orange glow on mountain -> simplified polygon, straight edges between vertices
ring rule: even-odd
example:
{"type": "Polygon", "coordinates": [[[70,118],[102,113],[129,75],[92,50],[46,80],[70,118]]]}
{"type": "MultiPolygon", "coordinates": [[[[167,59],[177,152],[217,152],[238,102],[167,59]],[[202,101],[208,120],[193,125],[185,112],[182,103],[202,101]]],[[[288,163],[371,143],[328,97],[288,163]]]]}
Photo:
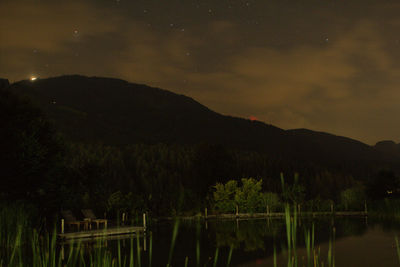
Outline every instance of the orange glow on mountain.
{"type": "Polygon", "coordinates": [[[252,121],[254,121],[258,120],[257,117],[256,117],[252,115],[248,118],[252,121]]]}

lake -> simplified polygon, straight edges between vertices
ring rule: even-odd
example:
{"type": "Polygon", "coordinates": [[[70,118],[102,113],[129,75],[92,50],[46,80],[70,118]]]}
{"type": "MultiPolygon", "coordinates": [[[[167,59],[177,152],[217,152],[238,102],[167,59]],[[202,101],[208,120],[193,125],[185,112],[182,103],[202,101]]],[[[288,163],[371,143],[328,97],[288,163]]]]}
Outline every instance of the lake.
{"type": "MultiPolygon", "coordinates": [[[[185,260],[188,259],[188,266],[196,266],[198,260],[201,266],[213,266],[216,253],[217,253],[217,266],[226,266],[231,252],[231,266],[273,266],[275,248],[278,266],[287,266],[287,240],[285,223],[283,219],[275,218],[273,219],[230,220],[211,220],[206,222],[202,220],[179,220],[176,242],[171,259],[172,266],[185,266],[185,260]]],[[[392,222],[374,220],[358,217],[351,217],[333,218],[327,217],[325,218],[303,218],[298,221],[296,250],[300,266],[307,263],[307,254],[304,241],[306,231],[314,228],[315,243],[314,247],[319,251],[321,260],[327,265],[327,257],[330,244],[331,244],[336,266],[352,266],[356,267],[377,266],[400,266],[396,250],[395,236],[399,236],[400,226],[392,222]]],[[[150,223],[145,239],[140,238],[141,262],[143,266],[148,266],[149,258],[151,252],[152,266],[166,266],[170,256],[172,234],[174,230],[175,222],[169,221],[160,221],[150,223]]],[[[136,238],[131,238],[107,241],[107,248],[112,250],[114,255],[117,255],[118,242],[123,254],[129,255],[132,243],[136,252],[136,238]]]]}

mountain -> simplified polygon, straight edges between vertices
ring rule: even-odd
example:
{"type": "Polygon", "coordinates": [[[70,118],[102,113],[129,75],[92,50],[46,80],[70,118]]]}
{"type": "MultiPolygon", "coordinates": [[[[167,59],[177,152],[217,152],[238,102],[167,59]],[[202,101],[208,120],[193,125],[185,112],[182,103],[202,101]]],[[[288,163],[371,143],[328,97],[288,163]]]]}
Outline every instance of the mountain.
{"type": "Polygon", "coordinates": [[[393,158],[400,158],[400,144],[397,144],[393,141],[389,140],[385,140],[383,141],[377,142],[374,147],[377,151],[379,151],[383,154],[393,158]]]}
{"type": "Polygon", "coordinates": [[[358,160],[365,161],[383,159],[387,160],[388,158],[385,153],[382,153],[374,148],[359,141],[349,138],[335,135],[323,132],[319,132],[306,129],[295,129],[286,131],[291,135],[299,150],[302,150],[305,155],[308,151],[312,151],[312,155],[316,158],[324,155],[327,160],[341,158],[345,160],[358,160]]]}
{"type": "Polygon", "coordinates": [[[202,143],[221,144],[228,147],[240,149],[263,151],[274,157],[293,157],[303,159],[311,159],[321,161],[341,161],[345,160],[356,161],[378,161],[386,158],[385,152],[355,140],[326,133],[312,131],[307,129],[285,130],[262,122],[222,115],[211,110],[189,97],[177,94],[161,89],[139,84],[130,83],[117,79],[73,75],[44,79],[38,79],[34,81],[25,80],[11,84],[8,89],[27,97],[46,112],[59,130],[68,138],[74,141],[85,142],[99,142],[112,145],[125,145],[139,143],[161,143],[195,144],[202,143]]]}

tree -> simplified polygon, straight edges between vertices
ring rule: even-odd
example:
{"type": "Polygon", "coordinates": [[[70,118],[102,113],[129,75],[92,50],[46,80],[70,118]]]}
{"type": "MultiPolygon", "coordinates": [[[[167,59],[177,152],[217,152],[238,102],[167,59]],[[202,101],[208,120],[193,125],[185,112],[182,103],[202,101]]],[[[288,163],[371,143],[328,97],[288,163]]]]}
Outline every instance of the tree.
{"type": "Polygon", "coordinates": [[[263,211],[266,209],[264,195],[261,191],[262,185],[262,180],[257,181],[253,178],[242,178],[242,186],[238,187],[237,181],[233,180],[228,181],[225,185],[218,182],[214,187],[215,190],[213,194],[214,198],[215,207],[217,211],[224,212],[234,212],[236,208],[236,204],[241,212],[250,212],[263,211]]]}
{"type": "Polygon", "coordinates": [[[272,212],[278,210],[281,205],[281,203],[279,197],[277,193],[270,192],[266,192],[262,194],[262,207],[268,207],[269,212],[272,212]]]}
{"type": "Polygon", "coordinates": [[[208,192],[210,187],[217,182],[225,182],[229,180],[229,177],[233,177],[233,172],[235,165],[232,157],[228,150],[224,146],[220,145],[201,144],[195,147],[193,162],[193,176],[192,183],[189,187],[195,188],[198,193],[199,197],[204,197],[208,192]]]}
{"type": "Polygon", "coordinates": [[[0,190],[8,201],[18,199],[32,201],[36,203],[46,203],[46,206],[53,205],[57,205],[56,200],[58,196],[57,191],[62,180],[64,168],[64,146],[51,124],[40,110],[32,105],[27,101],[15,95],[6,89],[0,89],[0,123],[1,127],[0,134],[0,167],[1,171],[0,190]]]}
{"type": "Polygon", "coordinates": [[[367,190],[369,198],[370,197],[373,199],[380,199],[397,194],[399,190],[400,186],[400,182],[398,177],[396,177],[395,173],[391,171],[385,170],[381,170],[372,180],[368,185],[367,190]]]}
{"type": "Polygon", "coordinates": [[[290,202],[294,204],[297,204],[303,202],[305,195],[305,187],[299,184],[298,179],[298,174],[295,174],[294,181],[292,185],[289,185],[284,182],[283,174],[281,174],[282,192],[282,197],[285,202],[290,202]]]}
{"type": "Polygon", "coordinates": [[[366,198],[365,190],[363,186],[359,185],[342,191],[340,194],[340,203],[344,208],[346,210],[353,209],[358,210],[356,209],[361,209],[366,198]]]}
{"type": "Polygon", "coordinates": [[[263,203],[263,199],[261,191],[262,185],[262,180],[257,181],[253,178],[244,178],[240,181],[242,181],[242,187],[238,188],[237,192],[235,196],[235,200],[241,211],[250,212],[252,213],[255,212],[261,208],[263,203]]]}
{"type": "Polygon", "coordinates": [[[214,186],[215,190],[213,194],[214,199],[215,207],[218,211],[225,212],[234,212],[236,207],[235,196],[237,192],[237,181],[233,180],[229,180],[225,185],[220,183],[218,183],[214,186]]]}

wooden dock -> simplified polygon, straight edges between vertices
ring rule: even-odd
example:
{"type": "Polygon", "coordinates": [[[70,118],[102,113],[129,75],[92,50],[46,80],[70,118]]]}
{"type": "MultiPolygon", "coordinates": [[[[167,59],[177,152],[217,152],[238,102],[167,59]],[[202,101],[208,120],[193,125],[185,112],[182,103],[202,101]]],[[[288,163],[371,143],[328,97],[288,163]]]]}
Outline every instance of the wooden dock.
{"type": "Polygon", "coordinates": [[[62,233],[58,234],[59,238],[64,240],[71,239],[87,239],[91,238],[104,237],[120,235],[138,234],[144,232],[145,228],[144,227],[132,226],[125,226],[123,227],[117,227],[95,230],[82,231],[76,232],[62,233]]]}

